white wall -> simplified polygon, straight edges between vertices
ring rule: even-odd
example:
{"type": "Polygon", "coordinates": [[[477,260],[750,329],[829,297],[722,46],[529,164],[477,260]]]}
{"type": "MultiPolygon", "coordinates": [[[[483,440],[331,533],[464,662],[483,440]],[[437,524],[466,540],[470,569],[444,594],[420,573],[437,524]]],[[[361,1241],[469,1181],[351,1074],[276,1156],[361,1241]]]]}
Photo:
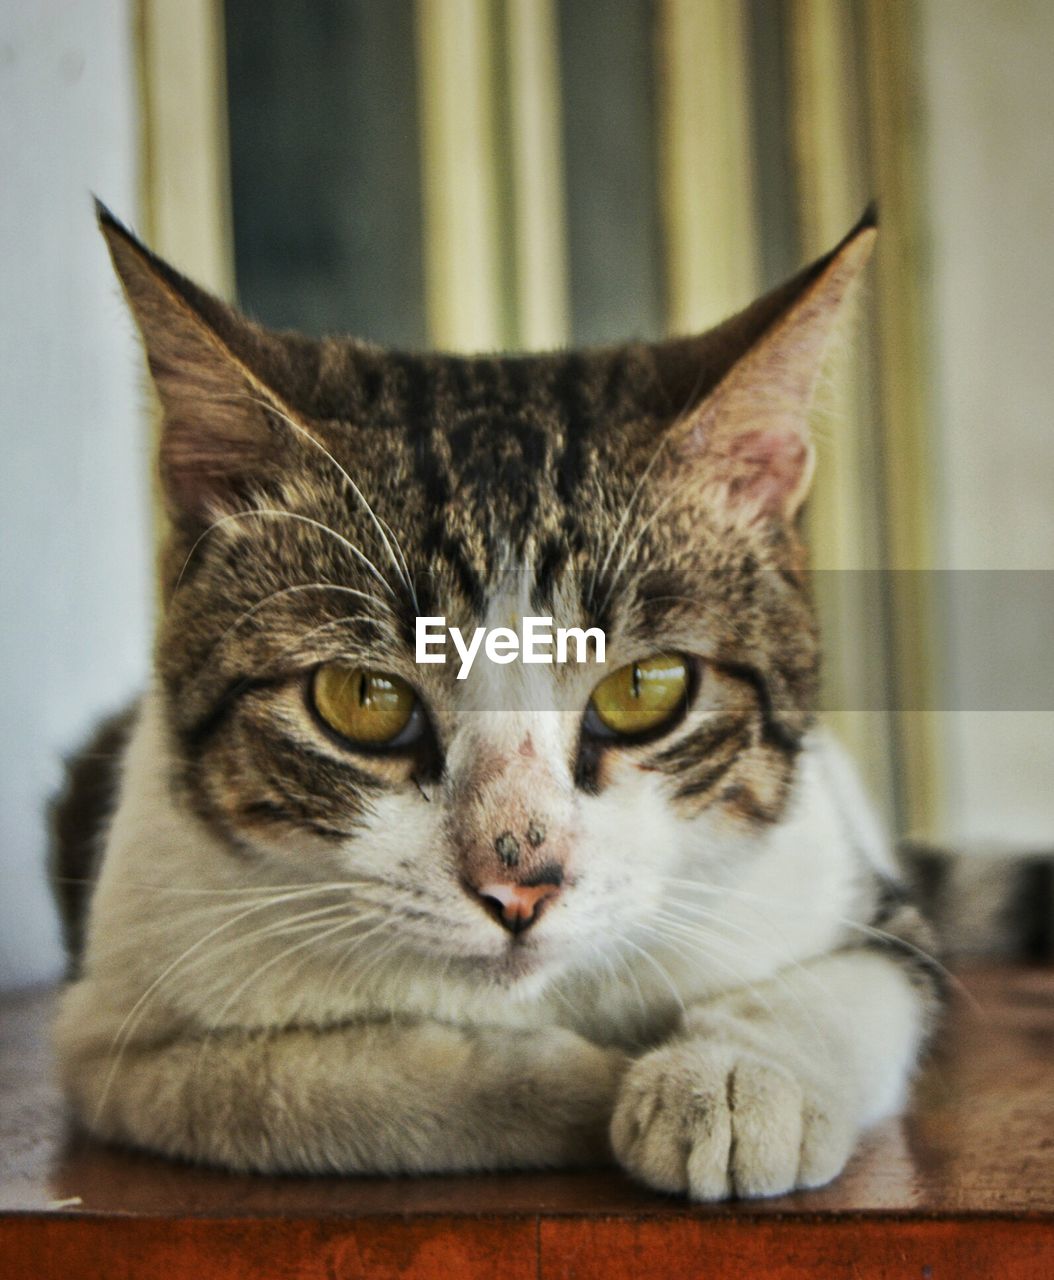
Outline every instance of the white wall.
{"type": "Polygon", "coordinates": [[[932,259],[936,410],[939,424],[939,518],[944,564],[958,571],[1029,569],[1047,571],[1028,581],[1010,576],[958,578],[948,622],[949,692],[959,705],[977,707],[979,695],[1032,710],[966,710],[944,716],[948,757],[946,833],[949,837],[1054,846],[1054,593],[1054,7],[1049,0],[922,0],[923,68],[928,167],[926,176],[932,259]]]}
{"type": "Polygon", "coordinates": [[[57,973],[62,957],[44,873],[43,805],[60,778],[60,761],[102,712],[118,707],[143,680],[148,650],[151,603],[147,439],[141,407],[139,361],[130,326],[92,217],[91,191],[130,218],[135,212],[136,103],[130,0],[0,0],[0,258],[0,424],[4,446],[0,468],[2,641],[0,679],[0,987],[25,983],[57,973]]]}

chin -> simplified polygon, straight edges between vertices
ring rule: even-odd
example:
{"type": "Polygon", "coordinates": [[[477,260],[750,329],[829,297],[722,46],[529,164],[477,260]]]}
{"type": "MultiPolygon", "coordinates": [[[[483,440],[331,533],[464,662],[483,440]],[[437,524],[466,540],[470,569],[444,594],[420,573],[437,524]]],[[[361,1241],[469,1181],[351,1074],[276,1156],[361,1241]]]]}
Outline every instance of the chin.
{"type": "Polygon", "coordinates": [[[512,940],[498,951],[467,960],[466,970],[474,982],[500,989],[503,993],[516,999],[528,999],[538,994],[539,990],[556,976],[561,967],[548,952],[548,948],[539,945],[534,941],[529,942],[512,940]]]}

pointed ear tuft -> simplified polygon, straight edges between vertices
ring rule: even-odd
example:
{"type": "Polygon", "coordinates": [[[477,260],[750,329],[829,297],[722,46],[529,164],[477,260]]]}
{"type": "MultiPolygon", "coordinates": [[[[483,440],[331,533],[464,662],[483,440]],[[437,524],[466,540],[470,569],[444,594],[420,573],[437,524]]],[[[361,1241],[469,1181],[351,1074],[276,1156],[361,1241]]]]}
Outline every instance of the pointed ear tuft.
{"type": "Polygon", "coordinates": [[[228,306],[198,288],[146,248],[97,200],[98,222],[145,344],[148,364],[162,404],[161,474],[166,497],[176,521],[206,522],[236,504],[246,486],[273,473],[277,462],[275,437],[268,419],[267,407],[282,408],[276,397],[230,349],[229,334],[253,327],[228,306]]]}
{"type": "Polygon", "coordinates": [[[846,238],[830,253],[776,293],[782,305],[766,327],[708,395],[670,428],[666,443],[670,458],[681,477],[686,466],[699,466],[709,501],[719,501],[749,519],[774,517],[792,520],[806,495],[813,470],[813,450],[808,429],[808,416],[830,341],[845,310],[846,299],[871,254],[877,234],[873,205],[846,238]]]}

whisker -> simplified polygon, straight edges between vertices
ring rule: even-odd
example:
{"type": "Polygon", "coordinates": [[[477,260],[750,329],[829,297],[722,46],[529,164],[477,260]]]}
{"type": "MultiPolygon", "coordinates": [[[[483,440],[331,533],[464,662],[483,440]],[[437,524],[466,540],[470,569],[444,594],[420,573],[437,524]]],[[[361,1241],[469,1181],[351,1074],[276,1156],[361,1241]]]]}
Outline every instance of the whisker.
{"type": "MultiPolygon", "coordinates": [[[[195,1071],[202,1066],[207,1049],[220,1031],[224,1030],[224,1021],[229,1011],[236,1003],[238,999],[263,973],[297,953],[311,947],[316,949],[325,944],[326,940],[363,922],[361,916],[338,922],[320,932],[314,923],[309,926],[301,926],[297,931],[301,931],[306,927],[311,930],[312,936],[285,949],[248,975],[229,996],[201,1039],[195,1071]]],[[[303,965],[303,961],[294,968],[293,973],[303,965]]]]}
{"type": "Polygon", "coordinates": [[[121,1023],[111,1042],[110,1052],[113,1057],[96,1110],[96,1123],[100,1118],[117,1070],[134,1030],[144,1015],[151,999],[159,990],[167,978],[217,936],[249,917],[263,910],[303,896],[302,891],[292,894],[269,898],[240,911],[234,917],[215,926],[189,946],[167,965],[153,980],[135,1002],[121,1023]]]}
{"type": "Polygon", "coordinates": [[[900,936],[876,927],[842,917],[837,917],[839,923],[878,939],[885,941],[909,951],[924,961],[939,973],[969,1004],[973,1013],[986,1018],[983,1008],[963,981],[934,956],[923,948],[900,936]]]}
{"type": "MultiPolygon", "coordinates": [[[[732,989],[719,993],[717,997],[734,994],[738,989],[746,990],[763,1005],[774,1021],[780,1021],[777,1011],[759,990],[757,983],[746,981],[740,972],[720,959],[710,948],[704,946],[697,930],[716,943],[735,950],[741,957],[752,954],[748,948],[699,925],[689,926],[658,912],[659,924],[654,927],[656,932],[672,941],[676,936],[691,945],[712,964],[716,964],[732,977],[736,985],[732,989]]],[[[827,1042],[826,1034],[799,993],[795,991],[781,970],[759,981],[778,984],[784,994],[794,1002],[819,1040],[827,1042]]],[[[787,963],[791,964],[818,987],[822,994],[829,995],[823,984],[801,964],[789,957],[787,963]]],[[[744,931],[748,938],[758,941],[749,931],[744,931]]]]}
{"type": "Polygon", "coordinates": [[[634,970],[627,958],[621,955],[616,951],[610,960],[604,948],[598,947],[597,952],[610,968],[618,981],[618,972],[615,968],[613,961],[617,961],[624,969],[633,987],[641,1012],[642,1018],[648,1018],[649,1008],[644,997],[643,992],[634,970]]]}
{"type": "Polygon", "coordinates": [[[291,956],[309,947],[318,948],[330,937],[347,929],[357,927],[367,920],[386,914],[381,908],[339,921],[333,925],[318,932],[317,921],[295,927],[297,932],[309,929],[311,936],[278,953],[249,974],[230,995],[213,1020],[210,1031],[222,1025],[227,1014],[244,992],[264,974],[291,956]]]}
{"type": "Polygon", "coordinates": [[[674,502],[681,499],[693,486],[695,482],[690,478],[673,487],[655,507],[637,530],[631,541],[627,543],[617,564],[611,575],[607,592],[600,608],[600,613],[606,608],[626,566],[646,534],[655,523],[671,506],[674,502]]]}
{"type": "Polygon", "coordinates": [[[605,573],[619,541],[629,520],[634,513],[634,508],[642,493],[648,477],[666,446],[666,438],[664,437],[655,450],[637,480],[615,529],[602,564],[594,563],[588,591],[588,596],[591,606],[594,602],[597,581],[605,573]]]}
{"type": "Polygon", "coordinates": [[[750,638],[747,632],[728,617],[726,612],[696,596],[671,594],[660,596],[648,596],[649,605],[664,602],[681,602],[691,605],[706,615],[720,618],[721,622],[737,639],[745,644],[749,644],[750,638]]]}
{"type": "MultiPolygon", "coordinates": [[[[710,911],[688,902],[671,902],[670,907],[675,910],[690,910],[696,919],[709,920],[718,926],[716,936],[720,937],[723,930],[727,928],[754,943],[761,941],[755,933],[742,925],[727,919],[717,911],[710,911]]],[[[654,918],[662,920],[673,920],[678,924],[688,924],[685,919],[660,909],[653,913],[654,918]]]]}
{"type": "MultiPolygon", "coordinates": [[[[981,1008],[966,985],[933,954],[902,937],[841,915],[833,915],[830,919],[841,925],[882,939],[914,953],[929,964],[966,999],[975,1013],[982,1013],[981,1008]]],[[[779,899],[739,889],[708,886],[700,882],[674,877],[663,877],[667,883],[676,884],[681,889],[694,889],[701,892],[738,898],[748,903],[760,903],[778,907],[783,905],[779,899]]]]}
{"type": "Polygon", "coordinates": [[[313,434],[275,406],[261,399],[250,397],[254,402],[273,413],[281,420],[316,447],[336,468],[366,511],[387,551],[395,568],[408,592],[417,614],[420,610],[414,587],[409,575],[401,546],[398,559],[392,545],[393,540],[398,547],[398,541],[388,525],[380,520],[358,486],[346,470],[313,434]]]}
{"type": "MultiPolygon", "coordinates": [[[[651,926],[638,924],[638,928],[643,928],[689,963],[694,963],[690,955],[683,950],[685,944],[709,965],[714,965],[731,976],[733,985],[729,989],[714,994],[713,1000],[745,990],[763,1006],[775,1024],[785,1022],[772,1004],[759,989],[757,984],[744,980],[741,973],[706,946],[702,939],[690,934],[679,933],[671,935],[668,926],[651,926]]],[[[799,1006],[817,1037],[827,1044],[826,1035],[797,994],[790,990],[786,993],[791,996],[799,1006]]],[[[781,978],[777,973],[773,979],[781,978]]]]}
{"type": "MultiPolygon", "coordinates": [[[[259,886],[245,886],[209,888],[197,886],[184,886],[141,881],[121,881],[126,888],[184,896],[258,896],[275,893],[292,894],[301,891],[308,893],[357,889],[364,886],[388,888],[399,883],[379,877],[359,877],[352,879],[306,883],[302,881],[285,884],[267,884],[259,886]]],[[[98,881],[88,878],[59,877],[59,882],[89,885],[95,885],[98,881]]]]}
{"type": "MultiPolygon", "coordinates": [[[[709,931],[691,929],[686,926],[677,926],[660,920],[658,924],[648,924],[637,922],[636,927],[644,929],[675,949],[675,944],[679,939],[708,961],[718,965],[723,971],[732,975],[737,985],[743,981],[739,971],[718,957],[705,944],[704,939],[708,938],[730,946],[729,941],[709,931]]],[[[677,950],[682,959],[689,959],[688,954],[681,950],[677,950]]]]}
{"type": "Polygon", "coordinates": [[[659,974],[673,996],[676,1004],[681,1010],[682,1016],[686,1015],[687,1011],[681,994],[673,982],[665,968],[645,949],[634,943],[624,933],[619,936],[619,941],[629,947],[647,961],[659,974]]]}
{"type": "Polygon", "coordinates": [[[290,919],[282,919],[225,940],[215,949],[196,958],[188,968],[194,968],[205,962],[212,962],[249,945],[257,945],[266,938],[302,932],[306,930],[317,929],[319,921],[338,913],[347,915],[350,903],[341,902],[330,904],[310,911],[298,913],[290,919]]]}
{"type": "MultiPolygon", "coordinates": [[[[215,642],[214,649],[219,648],[235,630],[253,617],[260,610],[274,601],[292,594],[306,591],[321,590],[352,596],[369,602],[383,608],[388,608],[387,604],[369,593],[335,583],[300,583],[273,592],[259,600],[230,624],[215,642]]],[[[367,619],[376,625],[382,625],[384,620],[371,618],[367,619]]]]}
{"type": "Polygon", "coordinates": [[[256,508],[226,515],[218,519],[199,535],[187,555],[176,581],[174,589],[178,590],[190,562],[202,541],[223,526],[236,521],[257,518],[269,518],[290,519],[307,525],[333,538],[349,551],[392,596],[396,595],[387,580],[365,554],[348,539],[322,522],[299,513],[273,508],[256,508]]]}
{"type": "MultiPolygon", "coordinates": [[[[380,620],[361,616],[351,616],[332,619],[302,632],[292,641],[269,656],[269,660],[273,663],[301,649],[307,641],[334,628],[369,624],[383,630],[387,625],[391,637],[396,638],[395,630],[380,620]]],[[[373,647],[367,644],[359,644],[353,647],[349,641],[345,656],[352,656],[367,661],[373,656],[373,647]]]]}
{"type": "Polygon", "coordinates": [[[379,908],[374,914],[374,918],[381,916],[380,923],[363,935],[352,939],[350,943],[341,950],[324,985],[320,990],[320,1000],[324,1000],[337,978],[342,975],[348,964],[354,957],[360,948],[387,925],[391,924],[391,916],[387,910],[379,908]]]}

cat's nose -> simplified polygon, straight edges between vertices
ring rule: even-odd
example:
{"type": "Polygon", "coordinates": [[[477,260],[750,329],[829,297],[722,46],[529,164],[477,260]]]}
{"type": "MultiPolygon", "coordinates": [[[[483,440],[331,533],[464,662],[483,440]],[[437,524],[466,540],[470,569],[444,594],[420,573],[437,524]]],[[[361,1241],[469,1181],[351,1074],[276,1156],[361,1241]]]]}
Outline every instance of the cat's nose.
{"type": "Polygon", "coordinates": [[[534,883],[527,885],[495,881],[472,887],[473,891],[487,911],[507,930],[514,935],[522,933],[532,926],[540,916],[544,905],[560,894],[563,878],[562,871],[557,867],[543,879],[534,876],[534,883]]]}

